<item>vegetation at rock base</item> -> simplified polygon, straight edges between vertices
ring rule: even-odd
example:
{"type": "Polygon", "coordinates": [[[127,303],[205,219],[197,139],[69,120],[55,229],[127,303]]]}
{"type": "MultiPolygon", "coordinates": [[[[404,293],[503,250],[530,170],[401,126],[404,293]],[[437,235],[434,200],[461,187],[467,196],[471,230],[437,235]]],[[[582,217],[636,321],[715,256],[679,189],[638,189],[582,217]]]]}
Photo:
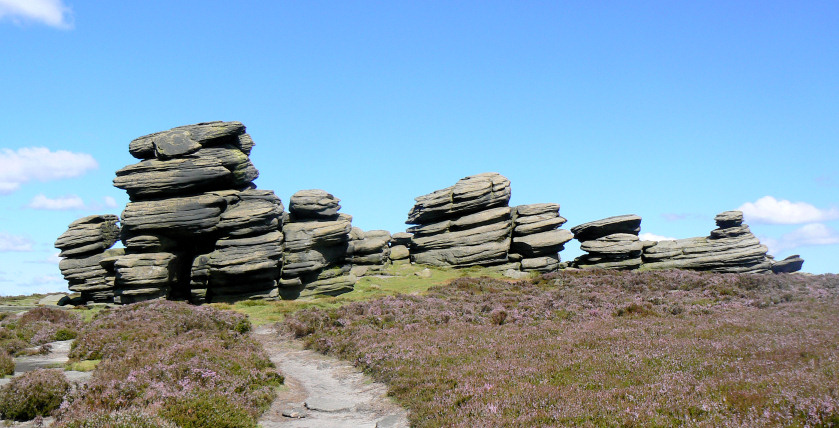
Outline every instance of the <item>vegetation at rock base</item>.
{"type": "Polygon", "coordinates": [[[0,349],[0,377],[7,375],[10,375],[14,373],[15,366],[15,362],[12,356],[6,352],[0,349]]]}
{"type": "Polygon", "coordinates": [[[60,426],[84,426],[94,415],[130,409],[154,414],[183,426],[202,427],[217,427],[220,420],[234,420],[237,426],[254,426],[256,419],[275,397],[275,388],[283,382],[261,346],[247,335],[251,325],[244,315],[207,306],[196,307],[181,302],[155,301],[136,304],[102,312],[82,329],[71,350],[70,357],[76,360],[101,359],[87,385],[69,395],[58,414],[60,426]],[[190,405],[196,406],[191,412],[180,412],[190,405]]]}
{"type": "MultiPolygon", "coordinates": [[[[44,345],[50,342],[62,340],[69,340],[75,338],[83,322],[80,316],[65,310],[43,307],[28,310],[22,314],[13,315],[5,314],[0,323],[0,350],[13,355],[19,355],[25,353],[27,348],[44,345]]],[[[45,352],[49,349],[44,347],[30,352],[45,352]]]]}
{"type": "Polygon", "coordinates": [[[41,369],[29,372],[14,378],[0,390],[0,416],[5,419],[22,420],[29,420],[39,416],[48,416],[59,407],[70,386],[61,370],[41,369]]]}
{"type": "Polygon", "coordinates": [[[325,309],[311,308],[286,316],[284,324],[310,347],[354,361],[378,379],[389,384],[391,393],[411,410],[411,423],[416,426],[834,426],[839,423],[839,336],[839,276],[710,274],[682,271],[636,272],[559,272],[528,281],[512,282],[487,278],[458,278],[449,285],[431,288],[426,295],[399,295],[325,309]]]}

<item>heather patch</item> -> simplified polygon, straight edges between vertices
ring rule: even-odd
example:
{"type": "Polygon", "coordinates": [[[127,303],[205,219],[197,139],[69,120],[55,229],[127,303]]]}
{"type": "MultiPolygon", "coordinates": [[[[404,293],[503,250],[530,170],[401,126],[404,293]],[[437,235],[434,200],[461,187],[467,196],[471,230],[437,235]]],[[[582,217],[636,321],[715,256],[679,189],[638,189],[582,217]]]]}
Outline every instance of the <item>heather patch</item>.
{"type": "Polygon", "coordinates": [[[243,315],[206,306],[196,307],[183,303],[167,301],[157,301],[127,306],[101,313],[83,328],[70,354],[73,359],[102,359],[94,370],[92,379],[84,388],[69,396],[59,416],[61,420],[81,420],[85,415],[139,407],[177,423],[176,413],[188,403],[193,403],[203,417],[192,420],[189,412],[179,416],[187,426],[217,426],[214,418],[235,417],[237,426],[252,426],[258,416],[275,397],[275,387],[283,382],[262,348],[247,335],[251,325],[243,315]]]}
{"type": "Polygon", "coordinates": [[[6,352],[0,349],[0,377],[13,374],[15,367],[15,362],[13,357],[6,352]]]}
{"type": "Polygon", "coordinates": [[[155,415],[143,412],[137,409],[129,409],[110,412],[104,412],[87,414],[70,420],[66,420],[59,424],[61,428],[179,428],[175,424],[155,415]]]}
{"type": "MultiPolygon", "coordinates": [[[[78,315],[59,309],[40,307],[28,311],[20,315],[7,316],[0,321],[0,348],[13,355],[21,355],[26,348],[36,346],[41,346],[50,342],[62,340],[69,340],[75,338],[82,324],[82,320],[78,315]]],[[[49,348],[43,348],[34,352],[48,352],[49,348]]]]}
{"type": "Polygon", "coordinates": [[[47,416],[58,408],[70,386],[61,370],[40,369],[28,372],[12,379],[10,383],[0,390],[0,415],[3,419],[24,420],[29,420],[39,416],[47,416]]]}
{"type": "Polygon", "coordinates": [[[560,272],[528,281],[508,282],[486,278],[454,280],[450,285],[431,288],[426,296],[400,295],[328,309],[303,310],[286,318],[286,326],[313,348],[351,359],[391,387],[391,393],[410,409],[413,426],[670,426],[683,424],[701,426],[833,426],[839,418],[839,330],[839,275],[722,275],[691,272],[595,272],[560,272]]]}

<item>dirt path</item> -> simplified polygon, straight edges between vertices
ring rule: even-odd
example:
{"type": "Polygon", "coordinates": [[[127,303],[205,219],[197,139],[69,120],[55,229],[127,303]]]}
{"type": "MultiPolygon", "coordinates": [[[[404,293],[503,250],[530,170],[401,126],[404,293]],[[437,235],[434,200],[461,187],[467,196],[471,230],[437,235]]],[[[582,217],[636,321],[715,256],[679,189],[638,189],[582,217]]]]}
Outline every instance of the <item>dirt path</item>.
{"type": "Polygon", "coordinates": [[[267,428],[277,427],[288,428],[316,427],[320,428],[357,427],[399,428],[408,427],[407,411],[394,403],[386,396],[387,386],[373,381],[346,362],[303,349],[300,343],[278,334],[273,326],[260,326],[252,334],[264,347],[285,378],[285,386],[271,407],[259,421],[260,426],[267,428]]]}

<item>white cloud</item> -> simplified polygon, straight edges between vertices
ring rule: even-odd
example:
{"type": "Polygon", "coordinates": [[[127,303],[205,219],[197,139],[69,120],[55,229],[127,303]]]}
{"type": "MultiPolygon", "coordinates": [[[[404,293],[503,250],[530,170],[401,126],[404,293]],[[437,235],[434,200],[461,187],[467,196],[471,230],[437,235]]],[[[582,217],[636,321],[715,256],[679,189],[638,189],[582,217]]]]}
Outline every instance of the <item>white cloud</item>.
{"type": "Polygon", "coordinates": [[[641,233],[640,232],[639,237],[641,240],[652,241],[676,240],[676,238],[668,237],[654,234],[650,233],[641,233]]]}
{"type": "Polygon", "coordinates": [[[10,284],[4,284],[0,291],[0,296],[29,295],[35,293],[43,293],[68,292],[67,283],[60,275],[56,274],[50,275],[42,275],[31,278],[22,282],[16,281],[10,284]]]}
{"type": "Polygon", "coordinates": [[[60,197],[53,199],[49,198],[42,194],[39,194],[34,197],[27,206],[29,208],[43,210],[76,210],[85,208],[85,204],[81,197],[74,195],[69,195],[60,197]]]}
{"type": "Polygon", "coordinates": [[[63,257],[59,257],[60,252],[57,251],[44,258],[28,262],[28,263],[49,264],[54,265],[58,265],[62,258],[63,257]]]}
{"type": "Polygon", "coordinates": [[[746,203],[740,206],[738,210],[742,211],[747,222],[770,224],[797,224],[810,223],[831,220],[839,218],[839,208],[834,207],[829,209],[820,209],[810,204],[803,202],[793,202],[786,200],[778,200],[771,196],[764,196],[756,201],[746,203]]]}
{"type": "Polygon", "coordinates": [[[804,246],[827,245],[839,244],[839,232],[832,228],[820,223],[811,223],[803,226],[789,233],[785,234],[779,239],[771,238],[762,238],[761,242],[769,248],[772,255],[784,251],[804,246]]]}
{"type": "Polygon", "coordinates": [[[61,150],[53,152],[43,147],[29,147],[16,150],[6,149],[0,149],[0,194],[9,194],[19,189],[22,184],[34,180],[45,182],[81,176],[88,171],[98,167],[98,163],[91,155],[83,153],[77,153],[61,150]]]}
{"type": "Polygon", "coordinates": [[[107,196],[103,198],[103,203],[94,202],[87,205],[82,198],[77,195],[67,195],[55,198],[50,198],[42,194],[37,194],[25,207],[38,210],[77,210],[100,211],[110,209],[117,208],[116,200],[113,197],[107,196]]]}
{"type": "Polygon", "coordinates": [[[15,235],[0,231],[0,252],[25,252],[32,251],[33,241],[27,237],[15,235]]]}
{"type": "Polygon", "coordinates": [[[0,18],[8,17],[17,23],[24,21],[34,21],[43,23],[53,27],[65,29],[72,28],[72,10],[60,0],[0,0],[0,18]]]}

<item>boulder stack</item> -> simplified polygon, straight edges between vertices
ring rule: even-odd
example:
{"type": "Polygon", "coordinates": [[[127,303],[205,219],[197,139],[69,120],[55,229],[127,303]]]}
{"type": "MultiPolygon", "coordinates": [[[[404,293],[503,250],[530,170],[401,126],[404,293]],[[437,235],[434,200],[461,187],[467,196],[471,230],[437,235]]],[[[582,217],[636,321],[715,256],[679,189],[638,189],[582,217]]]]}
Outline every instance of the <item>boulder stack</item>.
{"type": "Polygon", "coordinates": [[[484,173],[463,178],[453,186],[416,198],[416,203],[409,213],[406,223],[414,226],[407,229],[412,235],[410,249],[411,262],[436,266],[447,266],[460,267],[476,265],[496,265],[508,262],[507,254],[510,247],[512,227],[512,212],[508,205],[511,194],[510,181],[498,173],[484,173]]]}
{"type": "Polygon", "coordinates": [[[525,271],[550,272],[558,269],[560,262],[559,252],[564,248],[564,244],[572,239],[573,235],[568,230],[558,229],[567,221],[559,213],[560,205],[553,203],[540,203],[542,204],[521,205],[514,208],[511,251],[508,257],[511,262],[520,264],[520,270],[525,271]]]}
{"type": "Polygon", "coordinates": [[[398,232],[391,236],[389,259],[391,263],[410,263],[410,245],[413,235],[406,232],[398,232]]]}
{"type": "Polygon", "coordinates": [[[642,252],[646,243],[641,241],[638,236],[640,231],[641,217],[634,215],[621,215],[586,223],[576,226],[571,229],[575,239],[581,242],[581,249],[589,253],[574,259],[573,266],[580,268],[597,268],[626,270],[638,268],[642,263],[642,252]]]}
{"type": "Polygon", "coordinates": [[[115,302],[126,303],[165,297],[188,298],[195,302],[225,300],[276,295],[276,283],[280,273],[283,205],[272,191],[256,190],[253,182],[259,174],[248,158],[254,143],[240,122],[208,122],[174,128],[135,139],[129,145],[129,152],[141,161],[117,171],[114,186],[126,190],[131,201],[122,213],[122,238],[126,253],[111,261],[115,278],[115,302]]]}
{"type": "Polygon", "coordinates": [[[119,238],[120,230],[118,223],[118,217],[114,215],[91,215],[72,222],[67,229],[55,242],[54,246],[62,251],[58,255],[63,258],[59,264],[60,271],[69,284],[69,290],[81,293],[83,301],[106,302],[112,302],[114,297],[114,277],[101,263],[103,259],[109,257],[114,250],[109,250],[119,238]]]}
{"type": "Polygon", "coordinates": [[[354,266],[362,267],[359,269],[354,269],[362,274],[379,271],[389,263],[391,235],[388,231],[382,230],[375,230],[365,231],[354,226],[351,231],[346,257],[347,261],[354,266]]]}
{"type": "MultiPolygon", "coordinates": [[[[766,254],[768,250],[751,232],[748,225],[743,224],[743,214],[739,211],[727,211],[716,215],[715,220],[718,228],[712,231],[708,237],[691,238],[676,240],[660,241],[645,249],[643,256],[645,269],[687,269],[725,273],[766,273],[772,271],[773,262],[766,254]]],[[[778,269],[784,269],[781,264],[778,269]]]]}
{"type": "Polygon", "coordinates": [[[283,229],[285,241],[283,257],[284,261],[281,274],[280,291],[284,298],[304,297],[322,294],[333,295],[351,291],[356,281],[356,277],[350,273],[351,266],[346,260],[349,247],[352,217],[346,214],[340,213],[339,199],[322,190],[305,190],[295,193],[291,198],[289,204],[289,218],[283,229]]]}

